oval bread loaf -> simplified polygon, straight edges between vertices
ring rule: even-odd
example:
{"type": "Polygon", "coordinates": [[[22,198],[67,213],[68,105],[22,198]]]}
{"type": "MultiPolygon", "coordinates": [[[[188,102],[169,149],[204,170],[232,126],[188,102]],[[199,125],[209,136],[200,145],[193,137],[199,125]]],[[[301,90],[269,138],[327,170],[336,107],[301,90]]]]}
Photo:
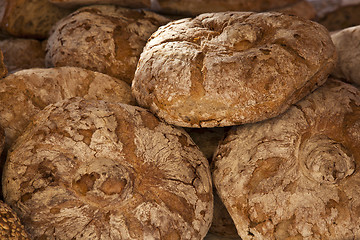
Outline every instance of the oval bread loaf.
{"type": "Polygon", "coordinates": [[[49,35],[49,31],[55,23],[72,12],[72,10],[60,8],[46,0],[0,0],[0,27],[1,31],[11,36],[27,38],[46,39],[49,35]]]}
{"type": "Polygon", "coordinates": [[[25,132],[17,141],[9,155],[4,168],[3,182],[4,198],[18,213],[28,231],[34,239],[93,239],[105,240],[116,239],[152,239],[167,240],[203,239],[209,229],[213,212],[213,202],[211,176],[207,160],[185,131],[159,121],[154,115],[144,109],[124,104],[76,98],[72,98],[48,106],[36,116],[25,132]]]}
{"type": "Polygon", "coordinates": [[[299,2],[299,0],[285,0],[281,1],[277,0],[254,0],[250,1],[246,0],[224,0],[220,1],[216,0],[151,0],[151,9],[158,12],[166,14],[175,15],[180,15],[195,16],[204,13],[214,12],[237,11],[250,11],[259,12],[281,8],[286,7],[292,4],[299,2]]]}
{"type": "Polygon", "coordinates": [[[360,91],[353,86],[338,80],[329,79],[326,83],[304,99],[293,106],[281,116],[261,122],[234,127],[217,150],[212,172],[214,184],[221,198],[233,219],[242,240],[255,239],[354,239],[360,238],[360,103],[360,91]]]}
{"type": "Polygon", "coordinates": [[[131,83],[139,57],[147,40],[154,31],[160,26],[171,20],[152,12],[141,10],[127,9],[111,5],[96,5],[79,9],[57,23],[54,31],[49,38],[47,45],[46,62],[46,66],[50,67],[71,66],[80,67],[104,73],[131,83]]]}
{"type": "Polygon", "coordinates": [[[151,110],[157,116],[171,124],[186,127],[206,127],[227,126],[259,121],[276,116],[285,111],[290,105],[295,103],[323,83],[334,66],[336,59],[336,52],[328,32],[324,27],[314,22],[293,16],[277,13],[226,12],[204,14],[192,19],[188,18],[172,22],[162,27],[152,35],[142,52],[132,85],[132,92],[140,105],[151,110]]]}
{"type": "Polygon", "coordinates": [[[69,8],[73,8],[81,6],[89,5],[106,4],[117,5],[128,8],[149,8],[151,5],[151,0],[48,0],[49,2],[61,7],[69,8]]]}
{"type": "Polygon", "coordinates": [[[6,135],[6,150],[8,149],[29,123],[31,120],[32,116],[48,105],[67,98],[76,97],[82,97],[88,99],[99,99],[130,104],[135,104],[135,101],[131,94],[130,86],[123,81],[101,73],[74,67],[61,67],[59,68],[36,68],[19,71],[8,76],[0,81],[0,125],[4,128],[6,135]]]}

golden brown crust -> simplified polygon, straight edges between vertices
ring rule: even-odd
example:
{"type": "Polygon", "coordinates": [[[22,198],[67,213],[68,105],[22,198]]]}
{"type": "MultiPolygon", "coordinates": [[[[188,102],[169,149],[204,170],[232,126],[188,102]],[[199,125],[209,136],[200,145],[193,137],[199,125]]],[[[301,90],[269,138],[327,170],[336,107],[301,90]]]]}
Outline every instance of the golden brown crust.
{"type": "Polygon", "coordinates": [[[287,0],[283,1],[271,0],[255,0],[251,1],[245,0],[224,0],[220,1],[216,0],[151,0],[151,9],[165,14],[179,15],[194,16],[204,13],[214,12],[235,11],[250,11],[259,12],[281,8],[291,5],[295,3],[299,2],[299,0],[287,0]]]}
{"type": "Polygon", "coordinates": [[[100,99],[131,104],[136,104],[131,92],[130,87],[124,82],[104,74],[74,67],[61,67],[59,68],[53,68],[45,69],[37,68],[19,71],[8,76],[0,81],[0,125],[5,129],[6,137],[6,150],[10,147],[15,140],[23,131],[33,116],[49,104],[71,97],[83,97],[87,99],[100,99]]]}
{"type": "Polygon", "coordinates": [[[356,239],[360,237],[360,192],[359,188],[360,178],[359,168],[360,164],[360,91],[353,86],[337,80],[329,79],[324,85],[278,117],[258,123],[234,127],[217,151],[213,167],[213,180],[218,192],[234,221],[239,234],[244,240],[251,239],[356,239]]]}
{"type": "Polygon", "coordinates": [[[186,127],[205,127],[226,126],[259,121],[276,116],[283,112],[292,104],[296,102],[323,83],[335,64],[336,55],[334,46],[326,29],[322,26],[314,22],[296,17],[278,13],[261,13],[228,12],[203,14],[193,19],[188,18],[172,22],[162,27],[152,35],[142,53],[139,62],[132,85],[132,90],[139,104],[148,109],[169,123],[186,127]]]}
{"type": "Polygon", "coordinates": [[[124,104],[76,98],[56,103],[47,107],[36,116],[25,132],[18,140],[9,154],[4,170],[3,180],[4,198],[16,211],[33,238],[57,239],[162,239],[203,239],[207,232],[211,223],[213,203],[211,179],[208,162],[184,130],[163,123],[145,109],[124,104]]]}
{"type": "Polygon", "coordinates": [[[7,68],[9,73],[24,69],[35,68],[45,68],[45,50],[43,45],[41,41],[35,39],[15,38],[5,39],[0,41],[0,49],[2,50],[4,57],[4,62],[7,68]]]}
{"type": "Polygon", "coordinates": [[[68,8],[73,8],[81,6],[89,5],[104,4],[118,5],[119,6],[129,8],[147,8],[151,7],[150,0],[50,0],[48,1],[58,6],[68,8]]]}
{"type": "Polygon", "coordinates": [[[2,8],[0,12],[0,27],[2,31],[13,36],[20,37],[29,37],[43,39],[47,37],[50,30],[53,25],[59,20],[69,14],[72,10],[63,9],[56,6],[48,2],[48,0],[3,0],[1,6],[2,8]]]}
{"type": "Polygon", "coordinates": [[[30,239],[23,226],[16,214],[7,204],[1,201],[0,202],[0,238],[5,240],[30,240],[30,239]]]}
{"type": "Polygon", "coordinates": [[[47,45],[46,66],[76,66],[101,72],[116,77],[125,81],[131,83],[139,57],[147,40],[154,31],[160,26],[168,22],[169,19],[148,11],[127,9],[109,5],[84,7],[80,9],[58,22],[57,27],[50,37],[47,45]]]}

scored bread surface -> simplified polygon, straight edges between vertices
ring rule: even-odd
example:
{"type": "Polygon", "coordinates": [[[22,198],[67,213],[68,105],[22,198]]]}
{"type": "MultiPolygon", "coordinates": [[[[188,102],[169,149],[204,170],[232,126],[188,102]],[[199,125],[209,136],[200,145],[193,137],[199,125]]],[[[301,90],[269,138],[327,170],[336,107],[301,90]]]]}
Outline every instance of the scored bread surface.
{"type": "Polygon", "coordinates": [[[150,38],[141,55],[133,81],[132,88],[133,93],[140,105],[151,110],[154,114],[169,123],[185,127],[206,127],[227,126],[259,121],[276,116],[283,112],[292,104],[296,102],[323,83],[335,64],[336,56],[335,49],[328,32],[323,26],[311,21],[292,16],[276,13],[227,12],[203,14],[193,19],[189,18],[174,21],[158,29],[150,38]]]}
{"type": "Polygon", "coordinates": [[[4,171],[3,180],[4,198],[16,211],[33,238],[52,239],[204,239],[211,223],[213,203],[211,177],[207,160],[185,131],[163,123],[145,109],[124,104],[74,98],[48,106],[35,117],[33,122],[19,139],[8,156],[4,171]]]}

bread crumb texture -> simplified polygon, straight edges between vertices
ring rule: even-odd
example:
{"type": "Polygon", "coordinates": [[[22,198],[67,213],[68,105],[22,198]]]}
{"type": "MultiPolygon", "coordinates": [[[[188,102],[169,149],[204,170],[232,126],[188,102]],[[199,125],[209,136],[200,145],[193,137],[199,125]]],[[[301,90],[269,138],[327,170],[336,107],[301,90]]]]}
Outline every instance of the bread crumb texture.
{"type": "Polygon", "coordinates": [[[46,66],[75,66],[97,71],[116,77],[129,83],[131,83],[139,57],[150,35],[157,30],[159,26],[163,25],[171,20],[149,11],[141,10],[127,9],[111,5],[95,5],[82,8],[74,12],[57,23],[54,31],[49,38],[47,45],[46,62],[46,66]]]}
{"type": "Polygon", "coordinates": [[[184,130],[163,123],[145,109],[124,104],[74,98],[50,105],[37,115],[9,153],[5,167],[3,179],[4,198],[16,211],[33,238],[40,239],[203,239],[209,229],[213,213],[213,198],[210,172],[207,160],[184,130]]]}
{"type": "Polygon", "coordinates": [[[217,150],[212,167],[214,184],[218,192],[234,221],[238,232],[242,239],[276,239],[280,240],[291,239],[313,240],[356,239],[360,239],[360,177],[359,173],[360,159],[360,93],[358,89],[346,83],[337,80],[329,79],[326,83],[304,99],[290,108],[286,113],[275,118],[258,123],[244,125],[233,128],[217,150]]]}
{"type": "Polygon", "coordinates": [[[336,58],[335,48],[327,30],[322,26],[314,22],[296,17],[277,13],[226,12],[203,14],[193,19],[187,18],[172,22],[160,28],[152,35],[142,53],[139,62],[132,85],[134,95],[141,106],[148,108],[155,114],[169,123],[185,127],[206,127],[227,126],[259,121],[276,116],[284,111],[292,104],[296,102],[325,81],[327,76],[334,66],[336,58]]]}
{"type": "Polygon", "coordinates": [[[2,201],[0,201],[0,238],[5,240],[30,240],[30,239],[23,226],[16,214],[7,204],[2,201]]]}
{"type": "Polygon", "coordinates": [[[50,68],[46,69],[40,68],[36,68],[19,71],[9,75],[0,81],[0,125],[4,128],[6,136],[6,149],[8,149],[29,123],[34,115],[49,104],[54,103],[67,98],[76,97],[82,97],[86,99],[96,99],[135,104],[135,101],[131,94],[131,90],[129,85],[122,81],[104,74],[75,67],[61,67],[57,68],[50,68]]]}

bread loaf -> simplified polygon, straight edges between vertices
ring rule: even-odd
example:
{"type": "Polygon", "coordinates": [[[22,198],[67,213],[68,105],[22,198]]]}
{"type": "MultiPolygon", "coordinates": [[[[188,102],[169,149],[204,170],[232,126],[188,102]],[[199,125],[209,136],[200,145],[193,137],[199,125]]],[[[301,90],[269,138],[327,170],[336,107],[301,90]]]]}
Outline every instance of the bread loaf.
{"type": "Polygon", "coordinates": [[[285,111],[288,107],[296,102],[323,83],[334,66],[336,58],[335,48],[327,30],[322,26],[314,22],[293,16],[277,13],[226,12],[204,14],[192,19],[190,18],[174,21],[160,28],[152,35],[142,53],[137,67],[132,85],[132,91],[140,105],[151,110],[154,114],[169,123],[184,127],[205,127],[228,126],[259,121],[276,116],[285,111]]]}
{"type": "Polygon", "coordinates": [[[7,204],[2,201],[0,201],[0,238],[4,240],[30,240],[30,239],[23,226],[16,214],[7,204]]]}
{"type": "Polygon", "coordinates": [[[48,106],[37,115],[9,153],[4,170],[3,183],[5,201],[12,206],[18,214],[33,239],[71,239],[98,240],[122,239],[126,240],[151,239],[167,240],[203,239],[207,232],[211,223],[213,203],[211,177],[207,160],[184,130],[163,123],[145,109],[124,104],[93,100],[85,100],[78,98],[72,98],[48,106]]]}
{"type": "Polygon", "coordinates": [[[259,12],[281,8],[286,7],[295,3],[299,2],[299,0],[285,0],[281,1],[277,0],[255,0],[251,1],[243,0],[224,0],[220,1],[216,0],[151,0],[151,10],[159,12],[165,14],[176,15],[195,16],[204,13],[216,12],[233,11],[250,11],[259,12]]]}
{"type": "Polygon", "coordinates": [[[154,31],[160,26],[168,22],[168,19],[152,12],[141,10],[134,10],[122,8],[110,5],[97,5],[95,6],[85,7],[80,9],[58,22],[57,26],[48,40],[46,58],[46,66],[50,67],[69,66],[73,66],[80,67],[104,73],[131,83],[140,54],[147,40],[154,31]]]}
{"type": "Polygon", "coordinates": [[[44,39],[48,37],[51,27],[59,20],[69,14],[73,10],[60,8],[45,0],[2,0],[0,3],[0,28],[3,32],[16,37],[22,37],[44,39]]]}
{"type": "Polygon", "coordinates": [[[132,97],[130,88],[125,82],[101,73],[74,67],[60,67],[62,68],[36,69],[31,69],[19,71],[8,76],[0,81],[0,125],[5,129],[6,137],[6,150],[10,147],[15,140],[23,131],[33,116],[46,106],[64,99],[74,97],[83,97],[87,99],[100,99],[131,104],[135,104],[134,98],[132,97]]]}
{"type": "Polygon", "coordinates": [[[360,120],[360,91],[351,85],[338,80],[329,79],[326,83],[304,99],[293,106],[281,116],[261,122],[234,127],[219,147],[214,158],[212,175],[215,187],[233,219],[242,240],[257,239],[360,239],[360,120]]]}
{"type": "Polygon", "coordinates": [[[360,50],[359,46],[360,40],[360,25],[353,27],[347,28],[337,32],[331,35],[332,40],[336,48],[338,55],[338,61],[335,69],[332,74],[337,78],[341,78],[350,83],[356,84],[360,86],[360,71],[359,67],[360,59],[360,50]]]}
{"type": "Polygon", "coordinates": [[[0,41],[0,48],[3,53],[4,57],[4,63],[6,66],[9,73],[15,72],[19,70],[33,68],[45,68],[45,47],[43,42],[35,39],[15,38],[5,39],[0,41]]]}
{"type": "Polygon", "coordinates": [[[151,0],[49,0],[49,2],[54,4],[60,7],[71,8],[73,8],[86,5],[107,4],[117,5],[128,8],[149,8],[151,5],[151,0]]]}

